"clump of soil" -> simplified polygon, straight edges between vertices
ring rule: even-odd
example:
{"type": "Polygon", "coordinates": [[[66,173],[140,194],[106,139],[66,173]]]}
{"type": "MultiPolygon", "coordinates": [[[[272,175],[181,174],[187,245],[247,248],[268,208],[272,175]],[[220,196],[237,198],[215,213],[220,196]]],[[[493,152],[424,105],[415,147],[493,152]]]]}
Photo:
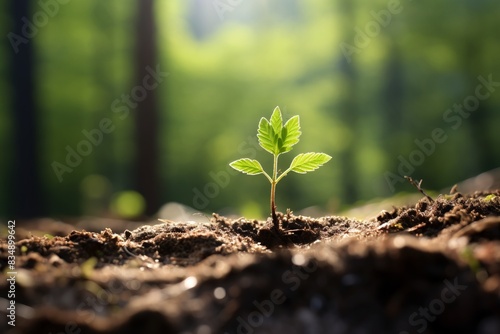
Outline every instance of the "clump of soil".
{"type": "Polygon", "coordinates": [[[499,216],[500,200],[498,192],[492,193],[487,193],[477,192],[469,196],[464,197],[462,194],[458,193],[451,195],[441,195],[435,200],[431,201],[424,197],[413,207],[407,208],[396,208],[391,212],[383,212],[377,217],[377,221],[382,225],[379,227],[385,229],[391,232],[405,231],[417,236],[434,237],[444,232],[449,233],[457,231],[474,222],[490,216],[499,216]]]}
{"type": "MultiPolygon", "coordinates": [[[[435,199],[423,198],[414,205],[383,212],[370,222],[334,216],[315,218],[296,216],[290,212],[278,214],[280,230],[276,232],[270,219],[263,221],[240,219],[233,220],[215,214],[204,223],[174,222],[143,226],[117,233],[106,227],[101,233],[78,230],[52,237],[29,236],[16,242],[16,328],[0,322],[0,332],[16,333],[231,333],[500,333],[500,191],[484,193],[442,195],[435,199]]],[[[0,240],[0,268],[4,274],[8,272],[7,241],[0,240]]],[[[6,310],[7,281],[4,277],[0,282],[1,312],[6,310]]]]}

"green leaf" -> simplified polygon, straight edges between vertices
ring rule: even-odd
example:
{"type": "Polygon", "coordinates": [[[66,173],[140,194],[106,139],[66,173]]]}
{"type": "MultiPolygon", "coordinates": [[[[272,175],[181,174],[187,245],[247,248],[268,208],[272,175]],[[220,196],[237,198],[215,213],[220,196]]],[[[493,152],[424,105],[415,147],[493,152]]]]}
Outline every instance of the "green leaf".
{"type": "Polygon", "coordinates": [[[273,111],[273,112],[270,119],[270,123],[273,129],[275,134],[280,134],[282,130],[283,126],[282,114],[278,105],[273,111]]]}
{"type": "Polygon", "coordinates": [[[266,118],[262,117],[259,123],[258,134],[257,134],[260,146],[273,155],[277,155],[288,152],[292,149],[293,146],[299,142],[299,138],[301,134],[299,116],[294,116],[286,122],[284,126],[281,112],[278,106],[273,111],[269,122],[266,118]]]}
{"type": "Polygon", "coordinates": [[[300,120],[298,115],[294,116],[287,121],[281,132],[281,134],[283,141],[282,153],[287,152],[291,150],[293,146],[299,142],[299,138],[301,134],[300,127],[300,120]]]}
{"type": "Polygon", "coordinates": [[[236,170],[249,175],[257,175],[263,173],[264,171],[260,163],[256,160],[251,159],[247,158],[243,158],[232,162],[229,165],[236,170]]]}
{"type": "Polygon", "coordinates": [[[331,159],[331,156],[323,153],[310,152],[306,153],[300,154],[294,158],[290,166],[290,170],[300,174],[304,174],[308,172],[313,171],[320,167],[331,159]]]}
{"type": "Polygon", "coordinates": [[[259,141],[259,145],[271,154],[275,154],[276,149],[277,145],[277,136],[274,131],[270,123],[263,116],[259,123],[258,133],[257,136],[259,141]]]}

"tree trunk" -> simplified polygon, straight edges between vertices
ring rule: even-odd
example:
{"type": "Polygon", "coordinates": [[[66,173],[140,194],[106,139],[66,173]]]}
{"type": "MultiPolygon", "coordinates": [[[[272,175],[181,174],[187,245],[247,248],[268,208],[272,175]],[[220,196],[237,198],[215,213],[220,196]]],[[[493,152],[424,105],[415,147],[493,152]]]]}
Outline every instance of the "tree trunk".
{"type": "MultiPolygon", "coordinates": [[[[157,103],[155,89],[147,90],[147,97],[142,101],[137,101],[137,105],[135,118],[136,130],[136,169],[135,167],[136,187],[137,191],[143,195],[146,201],[146,214],[153,214],[158,208],[158,175],[157,171],[158,165],[158,124],[157,103]]],[[[136,57],[136,85],[142,85],[144,79],[148,74],[147,67],[154,70],[157,64],[156,57],[156,50],[155,29],[153,7],[153,0],[138,0],[137,34],[136,57]]]]}
{"type": "MultiPolygon", "coordinates": [[[[40,167],[38,142],[37,113],[35,102],[34,69],[34,59],[33,39],[28,39],[27,43],[19,44],[17,50],[11,50],[12,60],[10,73],[13,91],[12,97],[13,141],[14,148],[13,167],[13,177],[11,178],[12,210],[15,218],[32,218],[44,215],[41,192],[40,167]]],[[[13,27],[13,33],[24,38],[22,31],[23,22],[21,18],[31,18],[30,0],[11,0],[11,8],[13,27]]]]}

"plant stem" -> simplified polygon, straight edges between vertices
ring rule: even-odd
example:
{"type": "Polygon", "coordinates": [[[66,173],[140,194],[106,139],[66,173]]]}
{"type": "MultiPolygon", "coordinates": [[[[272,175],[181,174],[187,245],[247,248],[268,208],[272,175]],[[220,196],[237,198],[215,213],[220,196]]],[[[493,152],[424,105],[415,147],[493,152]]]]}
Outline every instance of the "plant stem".
{"type": "Polygon", "coordinates": [[[274,155],[273,173],[272,177],[271,188],[271,197],[270,201],[272,218],[274,226],[277,232],[279,229],[279,224],[276,213],[275,198],[275,192],[277,181],[277,173],[278,159],[278,155],[274,155]]]}

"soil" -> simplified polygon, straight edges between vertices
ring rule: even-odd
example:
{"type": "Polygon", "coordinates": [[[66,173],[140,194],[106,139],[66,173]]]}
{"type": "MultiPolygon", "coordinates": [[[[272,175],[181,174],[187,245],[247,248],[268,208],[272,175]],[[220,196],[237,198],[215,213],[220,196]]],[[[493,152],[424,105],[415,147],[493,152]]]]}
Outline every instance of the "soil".
{"type": "MultiPolygon", "coordinates": [[[[239,333],[500,333],[500,190],[466,195],[454,193],[431,198],[423,197],[413,205],[382,212],[372,220],[360,220],[334,216],[315,218],[296,216],[291,212],[278,214],[281,230],[274,231],[272,222],[241,219],[229,219],[215,214],[203,223],[169,221],[132,228],[131,223],[122,231],[105,228],[100,232],[73,230],[73,226],[48,220],[40,220],[16,227],[16,247],[15,328],[1,320],[0,333],[182,333],[186,334],[239,333]],[[41,231],[52,235],[45,235],[29,231],[41,231]]],[[[4,237],[0,242],[0,312],[6,320],[9,293],[8,243],[4,237]]]]}

